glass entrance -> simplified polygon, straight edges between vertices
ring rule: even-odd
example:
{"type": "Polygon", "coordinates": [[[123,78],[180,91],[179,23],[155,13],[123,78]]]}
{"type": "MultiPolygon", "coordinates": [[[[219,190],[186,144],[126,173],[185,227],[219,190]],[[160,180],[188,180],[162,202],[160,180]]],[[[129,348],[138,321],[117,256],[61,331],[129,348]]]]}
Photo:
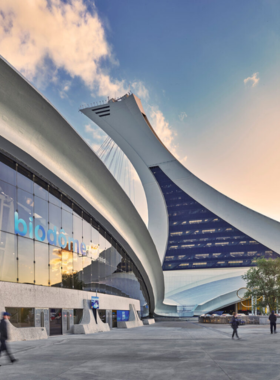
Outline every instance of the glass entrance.
{"type": "Polygon", "coordinates": [[[50,309],[50,314],[49,312],[50,318],[50,336],[55,335],[62,335],[62,309],[50,309]]]}
{"type": "Polygon", "coordinates": [[[116,310],[112,310],[112,328],[117,328],[117,312],[116,310]]]}

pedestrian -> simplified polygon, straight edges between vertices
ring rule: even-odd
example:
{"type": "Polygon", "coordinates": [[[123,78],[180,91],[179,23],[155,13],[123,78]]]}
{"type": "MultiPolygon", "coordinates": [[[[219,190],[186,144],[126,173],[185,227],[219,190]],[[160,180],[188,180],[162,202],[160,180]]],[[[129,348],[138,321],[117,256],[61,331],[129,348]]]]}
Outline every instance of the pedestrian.
{"type": "Polygon", "coordinates": [[[269,317],[270,324],[271,334],[273,334],[273,329],[275,334],[276,332],[276,323],[277,317],[274,312],[275,311],[272,311],[269,317]]]}
{"type": "Polygon", "coordinates": [[[239,322],[236,316],[236,314],[234,311],[233,316],[231,321],[231,325],[233,330],[232,337],[233,340],[235,334],[237,338],[240,339],[237,332],[238,327],[239,323],[239,322]]]}
{"type": "Polygon", "coordinates": [[[7,356],[8,355],[11,362],[14,363],[16,360],[10,352],[9,348],[7,344],[7,340],[9,339],[8,326],[8,321],[10,318],[10,314],[4,311],[2,320],[0,322],[0,356],[3,351],[6,351],[7,356]]]}

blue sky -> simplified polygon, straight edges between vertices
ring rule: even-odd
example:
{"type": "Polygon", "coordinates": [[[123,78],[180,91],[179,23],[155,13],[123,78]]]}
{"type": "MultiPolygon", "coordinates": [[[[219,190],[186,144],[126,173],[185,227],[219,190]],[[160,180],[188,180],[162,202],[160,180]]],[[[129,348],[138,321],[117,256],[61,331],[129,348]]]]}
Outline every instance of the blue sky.
{"type": "MultiPolygon", "coordinates": [[[[280,175],[279,171],[280,155],[278,144],[280,140],[280,72],[280,2],[271,0],[261,1],[167,1],[163,0],[149,1],[108,0],[84,1],[39,0],[23,4],[20,0],[2,0],[0,6],[0,53],[27,77],[54,105],[96,151],[105,136],[78,111],[80,105],[104,99],[108,96],[120,95],[130,87],[141,99],[152,123],[160,136],[186,167],[203,180],[232,198],[275,219],[280,220],[280,175]]],[[[136,205],[145,218],[145,202],[140,186],[136,182],[136,190],[139,201],[136,205]]]]}

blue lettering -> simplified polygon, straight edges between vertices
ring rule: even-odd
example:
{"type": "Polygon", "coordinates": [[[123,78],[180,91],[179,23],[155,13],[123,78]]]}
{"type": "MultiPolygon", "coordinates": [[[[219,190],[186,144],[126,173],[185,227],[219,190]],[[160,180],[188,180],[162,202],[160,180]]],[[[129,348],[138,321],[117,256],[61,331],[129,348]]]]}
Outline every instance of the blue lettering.
{"type": "Polygon", "coordinates": [[[86,255],[86,245],[83,241],[80,246],[81,252],[82,255],[86,255]]]}
{"type": "Polygon", "coordinates": [[[74,239],[69,237],[68,244],[69,251],[70,249],[71,251],[79,253],[79,244],[78,240],[74,240],[74,239]],[[75,244],[76,246],[76,251],[75,248],[75,244]]]}
{"type": "Polygon", "coordinates": [[[35,229],[35,238],[39,241],[43,242],[45,240],[46,234],[44,229],[41,225],[37,225],[35,229]],[[42,234],[41,238],[39,235],[39,230],[41,230],[42,234]]]}
{"type": "Polygon", "coordinates": [[[49,244],[54,245],[56,245],[57,235],[57,228],[54,226],[53,230],[51,229],[48,230],[47,235],[47,239],[49,243],[49,244]],[[50,238],[53,236],[53,239],[50,238]]]}
{"type": "Polygon", "coordinates": [[[19,213],[15,212],[15,233],[20,235],[21,236],[25,236],[27,232],[27,226],[26,222],[22,219],[20,219],[18,218],[18,214],[19,213]],[[20,223],[23,227],[23,229],[21,232],[19,228],[20,223]]]}
{"type": "Polygon", "coordinates": [[[61,248],[65,248],[67,245],[67,240],[65,235],[65,231],[62,229],[61,228],[60,233],[58,237],[58,243],[61,248]],[[62,240],[64,240],[63,244],[62,241],[62,240]]]}

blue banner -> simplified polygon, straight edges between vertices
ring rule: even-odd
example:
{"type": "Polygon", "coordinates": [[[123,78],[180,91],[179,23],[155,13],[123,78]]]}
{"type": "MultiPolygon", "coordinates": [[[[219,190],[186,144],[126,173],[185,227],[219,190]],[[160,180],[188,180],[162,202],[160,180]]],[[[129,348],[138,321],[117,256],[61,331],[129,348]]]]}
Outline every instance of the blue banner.
{"type": "Polygon", "coordinates": [[[117,310],[117,321],[128,321],[129,319],[129,311],[127,310],[123,311],[121,310],[117,310]]]}
{"type": "Polygon", "coordinates": [[[91,308],[94,309],[99,309],[99,297],[93,296],[91,296],[91,308]]]}

